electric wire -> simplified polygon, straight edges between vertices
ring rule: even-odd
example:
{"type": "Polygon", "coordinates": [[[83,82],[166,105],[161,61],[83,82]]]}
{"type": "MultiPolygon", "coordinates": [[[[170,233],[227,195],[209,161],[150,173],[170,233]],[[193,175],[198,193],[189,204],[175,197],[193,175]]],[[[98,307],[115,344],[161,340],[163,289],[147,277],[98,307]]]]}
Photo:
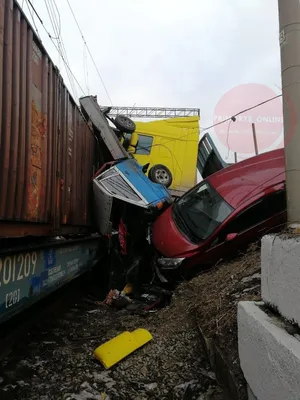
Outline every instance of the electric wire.
{"type": "MultiPolygon", "coordinates": [[[[282,92],[281,94],[272,97],[245,109],[238,112],[232,116],[226,119],[199,130],[201,133],[208,130],[225,123],[231,120],[231,121],[238,116],[244,113],[274,100],[278,98],[283,96],[282,92]]],[[[69,0],[66,0],[73,16],[73,17],[81,35],[82,39],[84,42],[95,67],[101,81],[108,97],[112,105],[112,102],[104,83],[99,70],[95,62],[93,57],[85,40],[81,29],[75,15],[69,0]]],[[[50,38],[53,41],[52,37],[44,25],[42,20],[38,14],[31,1],[32,0],[26,0],[31,6],[34,12],[37,16],[40,22],[50,38]]],[[[84,92],[82,88],[70,68],[68,64],[67,66],[68,68],[83,94],[84,92]]],[[[180,140],[187,138],[191,134],[190,132],[181,137],[180,140]]],[[[177,140],[173,138],[165,142],[164,144],[168,143],[172,141],[177,140]]],[[[289,86],[293,84],[299,83],[300,82],[295,82],[288,85],[289,86]]],[[[66,65],[65,59],[62,55],[63,60],[66,65]]],[[[147,147],[150,148],[151,146],[147,147]]]]}
{"type": "Polygon", "coordinates": [[[68,69],[75,81],[78,86],[83,94],[85,94],[85,92],[78,81],[71,68],[65,58],[65,57],[60,50],[54,39],[51,34],[46,27],[43,21],[33,4],[31,0],[25,0],[28,1],[28,2],[43,28],[48,36],[52,42],[54,46],[61,56],[62,59],[65,65],[68,69]]]}
{"type": "Polygon", "coordinates": [[[50,0],[44,0],[47,10],[52,27],[55,34],[57,34],[57,36],[52,38],[55,40],[59,40],[60,39],[61,29],[61,24],[59,11],[57,10],[59,18],[59,21],[57,22],[54,10],[53,11],[53,7],[51,7],[51,3],[52,4],[50,0]]]}
{"type": "MultiPolygon", "coordinates": [[[[232,116],[226,119],[199,130],[200,132],[207,131],[215,127],[230,121],[234,121],[234,118],[246,112],[254,109],[258,107],[274,100],[278,98],[283,96],[282,92],[281,94],[272,97],[268,99],[236,113],[232,116]]],[[[94,60],[87,44],[85,40],[75,15],[71,6],[69,0],[66,0],[68,4],[81,35],[84,42],[95,67],[100,78],[104,88],[112,104],[111,99],[107,91],[97,66],[94,60]]],[[[26,0],[30,5],[40,22],[46,32],[56,48],[59,53],[61,53],[58,48],[54,41],[52,36],[48,31],[43,22],[32,3],[31,0],[26,0]]],[[[72,75],[83,94],[84,94],[84,91],[73,73],[70,67],[66,61],[64,56],[61,54],[61,56],[66,66],[72,75]]],[[[296,81],[291,83],[287,85],[281,90],[283,90],[287,87],[295,84],[299,84],[300,82],[296,81]]],[[[179,138],[180,141],[188,137],[191,133],[189,133],[179,138]]],[[[165,142],[164,145],[175,140],[179,140],[173,138],[165,142]]],[[[149,146],[144,149],[148,149],[154,146],[149,146]]],[[[229,135],[229,128],[228,133],[229,135]]]]}
{"type": "Polygon", "coordinates": [[[231,120],[233,121],[233,119],[242,114],[246,112],[256,108],[267,103],[276,99],[283,96],[280,94],[266,100],[255,105],[245,109],[237,113],[226,119],[212,125],[208,127],[204,128],[201,129],[200,132],[211,129],[215,127],[231,120]]]}
{"type": "Polygon", "coordinates": [[[87,43],[85,39],[82,31],[79,24],[69,0],[66,0],[67,2],[73,17],[79,31],[82,39],[90,56],[97,73],[100,80],[108,98],[111,104],[112,106],[113,104],[112,100],[109,94],[105,84],[98,67],[91,52],[87,43]]]}
{"type": "MultiPolygon", "coordinates": [[[[41,39],[37,26],[35,22],[34,16],[32,10],[30,9],[29,0],[26,0],[26,4],[27,6],[32,20],[36,33],[40,40],[41,40],[41,39]]],[[[23,0],[22,7],[23,9],[24,5],[24,0],[23,0]]]]}
{"type": "MultiPolygon", "coordinates": [[[[199,130],[201,134],[204,131],[210,130],[216,126],[223,124],[229,121],[233,122],[238,115],[242,114],[247,111],[254,109],[260,106],[276,99],[282,96],[282,94],[278,94],[280,95],[275,96],[264,101],[260,103],[258,103],[252,106],[233,115],[233,116],[226,119],[210,126],[199,130]]],[[[175,140],[186,140],[189,136],[193,134],[194,133],[188,132],[187,134],[182,136],[179,138],[173,138],[165,142],[164,143],[164,144],[169,143],[175,140]]],[[[230,129],[228,129],[227,138],[227,142],[229,137],[230,131],[230,129]]],[[[299,82],[294,82],[297,83],[299,82]]]]}
{"type": "MultiPolygon", "coordinates": [[[[61,20],[60,13],[55,0],[44,0],[49,17],[55,36],[55,37],[52,36],[53,40],[56,40],[58,45],[60,58],[62,53],[68,65],[70,65],[65,47],[61,32],[61,20]],[[58,17],[57,19],[56,14],[58,17]]],[[[64,64],[66,72],[70,85],[72,93],[74,98],[78,97],[76,88],[74,80],[68,69],[67,69],[65,64],[64,64]]]]}

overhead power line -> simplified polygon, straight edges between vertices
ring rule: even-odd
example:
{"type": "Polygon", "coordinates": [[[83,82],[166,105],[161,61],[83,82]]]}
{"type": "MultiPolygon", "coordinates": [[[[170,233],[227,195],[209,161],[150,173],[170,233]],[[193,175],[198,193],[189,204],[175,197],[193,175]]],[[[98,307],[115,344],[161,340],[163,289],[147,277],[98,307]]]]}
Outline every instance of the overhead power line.
{"type": "Polygon", "coordinates": [[[49,0],[44,0],[44,2],[46,6],[49,17],[53,30],[57,36],[55,37],[52,38],[59,41],[61,34],[61,25],[60,14],[55,1],[53,3],[49,0]],[[58,15],[59,20],[57,21],[53,4],[55,5],[56,11],[58,15]]]}
{"type": "Polygon", "coordinates": [[[32,3],[32,1],[31,0],[27,0],[42,26],[45,31],[52,42],[54,46],[60,55],[66,67],[69,71],[80,89],[83,94],[85,95],[85,91],[82,88],[76,77],[73,72],[67,61],[59,48],[55,42],[54,38],[52,36],[45,26],[43,21],[39,14],[32,3]]]}
{"type": "Polygon", "coordinates": [[[262,102],[243,110],[237,113],[226,119],[212,125],[208,127],[200,129],[201,132],[205,130],[208,130],[213,128],[226,122],[231,121],[235,121],[235,118],[240,115],[246,112],[256,108],[267,103],[276,99],[283,96],[281,95],[283,94],[279,94],[262,102]]]}
{"type": "MultiPolygon", "coordinates": [[[[230,117],[224,120],[207,127],[200,129],[200,132],[214,128],[214,127],[230,121],[234,121],[235,118],[240,115],[276,99],[283,96],[283,94],[278,94],[280,95],[275,96],[264,101],[256,104],[248,108],[236,113],[230,117]]],[[[30,5],[33,11],[37,17],[43,28],[51,40],[57,50],[60,54],[66,66],[75,80],[82,93],[85,94],[84,90],[82,88],[64,57],[54,41],[53,38],[45,26],[41,18],[30,0],[26,0],[30,5]]],[[[67,1],[68,3],[81,34],[85,44],[86,45],[90,55],[93,61],[92,56],[85,41],[80,28],[68,0],[67,1]]],[[[295,81],[281,89],[284,90],[288,86],[296,84],[300,84],[300,81],[295,81]]],[[[180,140],[187,138],[191,133],[187,133],[189,134],[180,137],[180,140]]],[[[164,143],[165,144],[171,142],[178,139],[171,139],[164,143]]],[[[97,70],[98,69],[95,63],[94,64],[97,70]]],[[[111,102],[111,100],[107,92],[108,96],[111,102]]],[[[101,77],[100,71],[99,74],[101,77]]],[[[101,80],[102,82],[102,77],[101,80]]]]}
{"type": "MultiPolygon", "coordinates": [[[[264,101],[260,103],[256,104],[252,106],[233,115],[233,116],[226,119],[210,126],[206,128],[200,129],[200,133],[201,133],[208,130],[213,128],[214,127],[222,124],[229,121],[233,122],[235,119],[235,117],[245,112],[256,108],[264,104],[274,100],[282,96],[282,94],[278,94],[280,95],[275,96],[264,101]]],[[[186,139],[191,135],[194,133],[188,132],[187,134],[180,137],[179,139],[182,140],[186,139]]],[[[178,138],[173,138],[164,142],[164,145],[173,141],[178,140],[178,138]]],[[[300,82],[294,82],[289,85],[300,83],[300,82]]],[[[230,123],[228,129],[228,135],[230,128],[230,123]]],[[[148,150],[152,146],[147,146],[148,150]]],[[[154,144],[152,147],[155,146],[154,144]]]]}
{"type": "Polygon", "coordinates": [[[295,81],[288,84],[281,88],[279,89],[283,92],[282,93],[266,100],[260,103],[254,105],[235,114],[228,118],[224,120],[214,124],[208,127],[200,129],[200,132],[203,132],[204,130],[208,130],[226,122],[231,121],[229,120],[234,121],[235,118],[240,115],[246,112],[256,108],[267,103],[276,99],[280,97],[284,97],[284,93],[285,89],[291,86],[298,84],[300,84],[300,81],[295,81]]]}
{"type": "MultiPolygon", "coordinates": [[[[33,24],[37,35],[41,40],[40,35],[38,29],[36,25],[33,13],[31,9],[30,8],[29,0],[26,0],[26,4],[28,8],[33,24]]],[[[24,6],[24,0],[22,3],[22,9],[24,6]]]]}
{"type": "Polygon", "coordinates": [[[88,45],[84,37],[84,36],[74,12],[70,3],[69,0],[66,0],[67,2],[74,19],[75,22],[81,35],[83,41],[87,49],[92,61],[95,68],[99,77],[103,87],[112,106],[113,103],[106,87],[103,79],[101,75],[98,67],[96,64],[88,45]]]}
{"type": "MultiPolygon", "coordinates": [[[[57,46],[58,44],[60,59],[62,53],[68,65],[70,64],[68,58],[67,54],[61,33],[61,22],[60,13],[55,0],[44,0],[52,27],[55,37],[52,36],[52,39],[57,41],[57,46]]],[[[77,92],[73,76],[71,74],[64,63],[68,78],[72,91],[74,98],[77,98],[77,92]]]]}

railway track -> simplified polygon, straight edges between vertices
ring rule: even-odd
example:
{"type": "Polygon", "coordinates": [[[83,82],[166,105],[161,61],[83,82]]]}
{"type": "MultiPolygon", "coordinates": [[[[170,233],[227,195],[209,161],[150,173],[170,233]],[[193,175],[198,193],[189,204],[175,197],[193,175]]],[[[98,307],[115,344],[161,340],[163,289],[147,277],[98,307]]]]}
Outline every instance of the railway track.
{"type": "Polygon", "coordinates": [[[43,332],[48,332],[56,322],[58,320],[72,318],[72,313],[68,313],[70,309],[75,310],[80,313],[95,307],[95,301],[104,299],[106,291],[105,284],[103,280],[103,276],[97,269],[96,265],[93,270],[87,272],[76,279],[20,313],[13,317],[8,321],[1,324],[0,337],[0,362],[10,355],[13,351],[30,344],[32,338],[38,339],[39,335],[42,341],[43,332]]]}

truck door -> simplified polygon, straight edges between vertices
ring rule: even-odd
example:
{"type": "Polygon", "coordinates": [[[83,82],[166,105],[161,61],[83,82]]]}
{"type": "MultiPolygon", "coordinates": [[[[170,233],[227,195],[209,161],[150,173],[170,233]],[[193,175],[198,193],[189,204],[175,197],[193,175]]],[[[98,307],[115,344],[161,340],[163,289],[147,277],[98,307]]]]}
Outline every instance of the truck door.
{"type": "Polygon", "coordinates": [[[198,146],[197,168],[203,179],[216,172],[217,171],[227,167],[229,165],[223,160],[214,143],[209,133],[206,133],[201,139],[198,146]]]}

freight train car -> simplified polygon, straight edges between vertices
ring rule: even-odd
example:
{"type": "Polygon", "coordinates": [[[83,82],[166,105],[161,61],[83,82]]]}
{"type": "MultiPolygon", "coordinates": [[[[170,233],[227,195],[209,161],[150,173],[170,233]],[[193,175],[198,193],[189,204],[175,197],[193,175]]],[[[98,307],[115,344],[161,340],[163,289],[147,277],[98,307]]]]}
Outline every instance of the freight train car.
{"type": "Polygon", "coordinates": [[[95,159],[95,138],[63,82],[62,78],[16,2],[12,0],[1,0],[0,5],[0,129],[0,237],[18,237],[27,235],[40,236],[48,236],[79,233],[84,233],[90,230],[92,220],[90,212],[91,180],[94,171],[95,159]]]}
{"type": "Polygon", "coordinates": [[[13,0],[0,0],[0,186],[0,321],[78,275],[96,261],[97,237],[91,235],[94,231],[92,214],[92,177],[95,169],[99,167],[97,158],[100,157],[96,139],[66,87],[60,74],[36,35],[17,2],[13,0]],[[64,237],[60,240],[52,240],[58,236],[64,237]],[[71,244],[76,237],[76,245],[71,244]]]}

